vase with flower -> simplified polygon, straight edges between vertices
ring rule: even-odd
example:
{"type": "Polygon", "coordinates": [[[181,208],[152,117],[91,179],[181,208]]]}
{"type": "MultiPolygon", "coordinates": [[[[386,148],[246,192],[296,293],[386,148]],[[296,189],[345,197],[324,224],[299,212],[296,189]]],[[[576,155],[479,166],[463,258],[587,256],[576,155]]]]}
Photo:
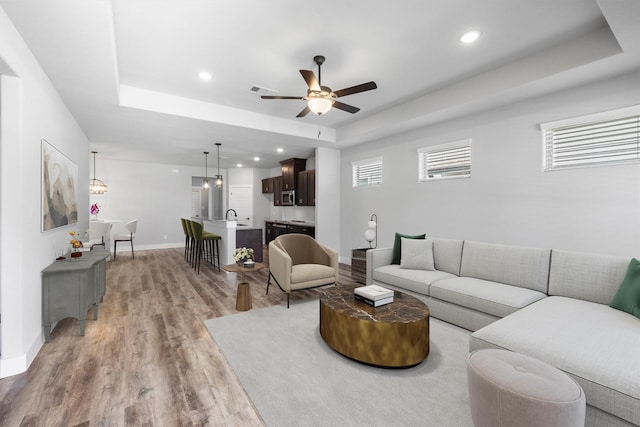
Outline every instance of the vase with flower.
{"type": "Polygon", "coordinates": [[[100,208],[98,204],[96,203],[95,203],[90,206],[90,211],[91,215],[94,215],[94,220],[97,220],[98,218],[98,213],[100,212],[100,208]]]}
{"type": "Polygon", "coordinates": [[[236,248],[236,251],[233,257],[236,262],[239,266],[243,266],[247,268],[253,267],[254,265],[253,257],[254,251],[252,248],[240,247],[242,248],[236,248]]]}
{"type": "Polygon", "coordinates": [[[69,242],[71,245],[71,253],[70,255],[72,259],[77,259],[82,256],[82,253],[81,249],[83,246],[82,242],[79,237],[78,233],[74,231],[72,231],[68,234],[70,234],[71,238],[69,242]]]}

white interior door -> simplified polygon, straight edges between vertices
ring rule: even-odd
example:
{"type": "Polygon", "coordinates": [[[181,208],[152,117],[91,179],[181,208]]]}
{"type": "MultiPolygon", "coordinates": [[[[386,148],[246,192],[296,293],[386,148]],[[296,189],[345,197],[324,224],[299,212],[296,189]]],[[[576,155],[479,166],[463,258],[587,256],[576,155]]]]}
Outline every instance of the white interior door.
{"type": "Polygon", "coordinates": [[[237,212],[237,216],[240,223],[247,224],[252,226],[253,216],[253,185],[231,185],[229,188],[229,208],[233,209],[237,212]]]}
{"type": "Polygon", "coordinates": [[[200,188],[193,187],[191,193],[191,217],[200,218],[201,214],[201,195],[200,188]]]}

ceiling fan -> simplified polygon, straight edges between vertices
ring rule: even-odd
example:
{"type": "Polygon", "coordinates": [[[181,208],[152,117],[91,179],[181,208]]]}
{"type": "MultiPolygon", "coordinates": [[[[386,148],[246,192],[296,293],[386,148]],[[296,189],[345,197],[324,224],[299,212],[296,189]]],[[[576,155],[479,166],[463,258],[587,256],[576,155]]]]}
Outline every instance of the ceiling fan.
{"type": "Polygon", "coordinates": [[[307,95],[303,97],[287,96],[261,96],[262,99],[282,99],[303,100],[307,100],[307,106],[295,117],[305,117],[310,111],[320,115],[325,114],[333,107],[354,114],[361,109],[335,100],[337,98],[362,92],[378,88],[376,83],[372,81],[333,92],[331,88],[326,86],[321,86],[321,66],[325,61],[325,56],[317,55],[313,59],[318,66],[318,76],[317,80],[313,71],[307,70],[300,70],[301,74],[308,86],[307,95]]]}

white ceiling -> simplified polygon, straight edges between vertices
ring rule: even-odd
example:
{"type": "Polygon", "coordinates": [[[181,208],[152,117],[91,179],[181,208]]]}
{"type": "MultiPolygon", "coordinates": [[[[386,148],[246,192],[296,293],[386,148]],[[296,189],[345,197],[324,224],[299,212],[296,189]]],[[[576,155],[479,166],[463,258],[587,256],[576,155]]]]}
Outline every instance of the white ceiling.
{"type": "Polygon", "coordinates": [[[203,150],[215,153],[215,142],[221,142],[221,166],[275,167],[281,158],[310,156],[316,146],[342,148],[495,106],[640,69],[640,0],[402,0],[390,2],[328,0],[318,3],[283,0],[257,1],[197,0],[0,0],[0,3],[59,92],[100,157],[138,160],[176,165],[202,165],[203,150]],[[248,90],[254,85],[277,91],[279,95],[304,96],[307,87],[298,69],[317,70],[312,58],[319,53],[327,57],[322,69],[322,82],[335,90],[374,80],[379,89],[339,99],[362,110],[354,115],[335,109],[322,116],[294,117],[305,106],[302,100],[263,100],[248,90]],[[457,38],[468,29],[479,29],[483,36],[473,45],[462,45],[457,38]],[[196,72],[209,70],[215,78],[207,83],[197,79],[196,72]],[[285,148],[283,155],[275,152],[276,146],[285,148]]]}

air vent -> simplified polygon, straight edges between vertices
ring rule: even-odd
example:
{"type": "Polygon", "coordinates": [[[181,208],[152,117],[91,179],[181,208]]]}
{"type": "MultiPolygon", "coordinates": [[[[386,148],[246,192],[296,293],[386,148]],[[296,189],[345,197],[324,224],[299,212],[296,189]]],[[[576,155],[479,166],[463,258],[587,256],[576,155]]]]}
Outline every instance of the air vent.
{"type": "Polygon", "coordinates": [[[259,85],[253,85],[249,90],[249,92],[259,95],[265,95],[269,93],[276,93],[279,91],[258,86],[259,85]]]}

